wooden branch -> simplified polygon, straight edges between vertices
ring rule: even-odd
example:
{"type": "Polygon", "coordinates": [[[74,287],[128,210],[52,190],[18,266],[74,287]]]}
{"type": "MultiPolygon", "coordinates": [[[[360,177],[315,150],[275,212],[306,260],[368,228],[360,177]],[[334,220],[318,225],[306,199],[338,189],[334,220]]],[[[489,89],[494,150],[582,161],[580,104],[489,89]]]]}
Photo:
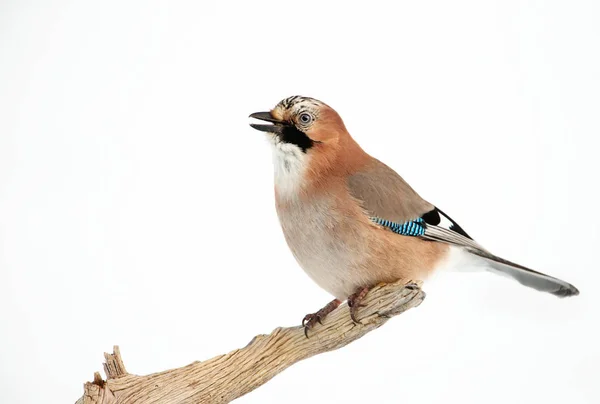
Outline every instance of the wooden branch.
{"type": "Polygon", "coordinates": [[[75,404],[176,404],[199,403],[227,403],[257,388],[294,363],[318,354],[338,349],[356,340],[385,323],[390,318],[420,304],[426,295],[420,288],[409,288],[400,283],[378,285],[370,291],[363,302],[366,306],[359,310],[358,317],[362,324],[354,324],[350,318],[348,306],[344,304],[327,316],[322,326],[318,324],[311,330],[307,339],[301,326],[275,329],[271,334],[255,336],[247,346],[202,362],[195,362],[183,367],[144,376],[138,376],[127,373],[117,345],[112,354],[105,354],[104,370],[108,378],[105,382],[96,371],[94,381],[85,383],[83,395],[75,404]]]}

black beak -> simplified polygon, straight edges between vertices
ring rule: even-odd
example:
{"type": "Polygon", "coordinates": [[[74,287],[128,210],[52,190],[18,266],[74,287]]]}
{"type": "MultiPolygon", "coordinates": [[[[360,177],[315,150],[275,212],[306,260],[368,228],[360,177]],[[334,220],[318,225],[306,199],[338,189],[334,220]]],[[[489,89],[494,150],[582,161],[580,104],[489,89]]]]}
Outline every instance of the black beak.
{"type": "Polygon", "coordinates": [[[251,127],[260,131],[277,134],[281,134],[283,129],[286,124],[286,122],[275,119],[271,116],[270,112],[257,112],[248,116],[252,118],[273,123],[268,125],[256,124],[251,123],[250,125],[251,127]]]}

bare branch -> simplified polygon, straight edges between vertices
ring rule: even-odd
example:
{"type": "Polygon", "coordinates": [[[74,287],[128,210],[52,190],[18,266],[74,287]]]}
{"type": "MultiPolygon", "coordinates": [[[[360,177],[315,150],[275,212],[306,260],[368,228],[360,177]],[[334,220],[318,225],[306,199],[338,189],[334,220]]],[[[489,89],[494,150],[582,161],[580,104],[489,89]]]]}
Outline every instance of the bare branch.
{"type": "Polygon", "coordinates": [[[94,381],[85,383],[84,394],[75,404],[152,404],[227,403],[259,387],[290,366],[302,360],[321,353],[339,349],[384,324],[390,318],[420,304],[426,295],[420,288],[409,288],[400,283],[378,285],[370,291],[364,301],[365,307],[360,309],[358,314],[361,324],[354,324],[350,318],[348,307],[344,304],[327,316],[322,326],[317,324],[309,333],[310,338],[306,338],[302,327],[277,328],[270,335],[258,335],[245,347],[203,362],[195,362],[183,367],[144,376],[128,374],[121,358],[119,348],[115,345],[113,354],[106,354],[104,368],[108,378],[105,382],[97,372],[94,376],[94,381]]]}

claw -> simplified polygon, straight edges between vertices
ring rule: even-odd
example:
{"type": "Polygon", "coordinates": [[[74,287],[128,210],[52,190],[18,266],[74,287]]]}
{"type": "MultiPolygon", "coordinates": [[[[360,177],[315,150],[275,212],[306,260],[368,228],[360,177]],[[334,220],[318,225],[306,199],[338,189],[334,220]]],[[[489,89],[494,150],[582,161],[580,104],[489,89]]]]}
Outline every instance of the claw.
{"type": "Polygon", "coordinates": [[[416,281],[410,280],[412,281],[408,281],[405,285],[405,289],[406,288],[410,290],[417,290],[421,288],[423,283],[422,281],[416,281]]]}
{"type": "Polygon", "coordinates": [[[323,325],[322,320],[330,313],[338,307],[342,303],[337,298],[329,303],[324,307],[315,313],[308,314],[303,318],[302,323],[302,327],[304,327],[304,333],[307,339],[308,337],[308,330],[313,328],[316,323],[323,325]]]}
{"type": "Polygon", "coordinates": [[[351,309],[350,312],[350,316],[353,322],[359,324],[361,324],[361,321],[356,318],[356,314],[354,310],[351,309]]]}
{"type": "Polygon", "coordinates": [[[412,281],[405,285],[405,288],[411,290],[418,290],[420,288],[418,284],[416,282],[412,281]]]}
{"type": "Polygon", "coordinates": [[[359,303],[364,299],[370,289],[366,287],[363,287],[353,294],[347,299],[350,310],[350,316],[354,323],[362,324],[356,317],[356,313],[359,307],[365,307],[365,305],[359,303]]]}

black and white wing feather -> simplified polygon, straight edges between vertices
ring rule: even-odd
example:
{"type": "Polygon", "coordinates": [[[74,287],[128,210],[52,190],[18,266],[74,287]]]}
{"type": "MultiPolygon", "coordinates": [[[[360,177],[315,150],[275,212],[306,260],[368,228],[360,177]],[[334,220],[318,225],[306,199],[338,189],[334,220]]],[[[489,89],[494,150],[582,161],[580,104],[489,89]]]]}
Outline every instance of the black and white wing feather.
{"type": "Polygon", "coordinates": [[[426,240],[445,243],[459,248],[482,259],[482,268],[494,272],[506,275],[529,287],[561,297],[576,295],[580,292],[572,285],[566,282],[499,257],[491,253],[476,242],[450,217],[439,209],[435,208],[417,219],[402,223],[393,222],[377,217],[370,218],[376,223],[388,228],[392,231],[404,236],[420,237],[426,240]]]}
{"type": "Polygon", "coordinates": [[[513,278],[524,285],[542,291],[551,293],[558,296],[563,297],[579,294],[579,291],[572,285],[566,282],[499,257],[491,253],[473,240],[455,221],[435,207],[433,211],[428,212],[421,217],[424,223],[424,230],[420,236],[421,237],[428,240],[442,242],[455,246],[463,248],[470,253],[480,257],[486,261],[492,271],[507,275],[513,278]]]}
{"type": "Polygon", "coordinates": [[[472,239],[453,219],[418,195],[396,172],[376,159],[372,159],[372,162],[361,171],[350,176],[348,180],[348,189],[353,197],[359,202],[372,221],[402,236],[417,237],[431,241],[445,243],[458,248],[465,252],[482,258],[482,267],[491,271],[508,275],[524,285],[560,296],[578,295],[578,290],[571,284],[495,256],[472,239]]]}

